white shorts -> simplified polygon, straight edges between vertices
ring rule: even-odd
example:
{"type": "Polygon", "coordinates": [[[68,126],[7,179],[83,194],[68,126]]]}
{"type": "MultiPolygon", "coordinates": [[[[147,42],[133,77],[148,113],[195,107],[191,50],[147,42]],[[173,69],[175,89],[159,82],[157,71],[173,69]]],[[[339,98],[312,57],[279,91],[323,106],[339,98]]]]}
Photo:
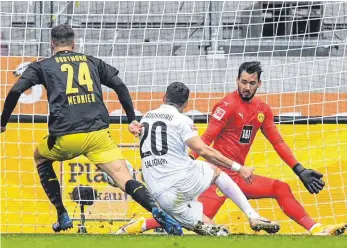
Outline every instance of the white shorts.
{"type": "Polygon", "coordinates": [[[156,198],[161,208],[173,217],[184,227],[188,229],[193,229],[197,221],[202,221],[203,217],[203,207],[201,203],[196,200],[199,195],[209,188],[212,182],[213,177],[215,172],[213,168],[206,162],[200,161],[196,161],[196,173],[193,174],[196,176],[185,179],[178,182],[174,186],[162,193],[156,198]]]}

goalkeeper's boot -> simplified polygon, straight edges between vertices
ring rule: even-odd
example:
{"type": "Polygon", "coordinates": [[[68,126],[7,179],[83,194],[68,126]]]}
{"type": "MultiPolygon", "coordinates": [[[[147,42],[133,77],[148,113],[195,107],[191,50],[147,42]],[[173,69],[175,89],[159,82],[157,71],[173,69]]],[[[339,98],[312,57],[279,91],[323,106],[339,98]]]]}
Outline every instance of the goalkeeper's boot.
{"type": "Polygon", "coordinates": [[[278,232],[280,230],[280,226],[279,223],[272,221],[262,217],[257,217],[259,218],[250,218],[249,221],[251,229],[257,232],[263,230],[270,234],[274,234],[278,232]]]}
{"type": "Polygon", "coordinates": [[[73,223],[66,212],[64,212],[58,216],[58,222],[53,224],[52,227],[53,231],[57,233],[58,232],[63,231],[69,229],[73,227],[73,223]]]}
{"type": "Polygon", "coordinates": [[[315,224],[311,229],[310,231],[312,235],[323,236],[331,236],[342,235],[345,231],[347,228],[347,224],[341,224],[329,225],[315,224]]]}
{"type": "Polygon", "coordinates": [[[228,236],[229,234],[229,233],[228,229],[221,225],[211,224],[204,224],[204,223],[200,221],[195,224],[195,227],[193,231],[197,233],[198,234],[206,236],[228,236]]]}
{"type": "Polygon", "coordinates": [[[124,225],[115,233],[116,235],[129,234],[138,234],[143,233],[143,231],[142,227],[144,223],[147,220],[143,217],[137,217],[139,218],[134,217],[130,222],[124,225]]]}
{"type": "Polygon", "coordinates": [[[179,236],[183,235],[183,231],[181,226],[176,220],[159,208],[156,207],[152,209],[152,214],[154,218],[165,230],[169,235],[179,235],[179,236]]]}

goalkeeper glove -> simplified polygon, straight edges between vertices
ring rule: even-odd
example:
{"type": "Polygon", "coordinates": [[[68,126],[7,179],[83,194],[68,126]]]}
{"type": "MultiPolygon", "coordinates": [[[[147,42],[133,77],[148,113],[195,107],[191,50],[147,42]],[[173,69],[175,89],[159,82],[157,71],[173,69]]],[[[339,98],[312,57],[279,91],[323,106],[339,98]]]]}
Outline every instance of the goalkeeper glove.
{"type": "Polygon", "coordinates": [[[307,190],[312,194],[318,194],[323,188],[325,184],[323,180],[320,179],[324,176],[322,174],[314,170],[304,168],[300,163],[297,163],[293,168],[293,170],[303,183],[307,190]]]}

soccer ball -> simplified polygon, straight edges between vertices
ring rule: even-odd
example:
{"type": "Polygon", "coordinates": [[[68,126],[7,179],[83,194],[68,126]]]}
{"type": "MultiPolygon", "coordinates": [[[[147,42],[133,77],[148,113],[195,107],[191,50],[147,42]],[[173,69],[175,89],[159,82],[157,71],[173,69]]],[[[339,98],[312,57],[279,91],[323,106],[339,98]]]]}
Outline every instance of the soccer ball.
{"type": "MultiPolygon", "coordinates": [[[[118,187],[118,186],[113,180],[106,172],[102,172],[102,174],[104,181],[106,181],[110,186],[114,187],[118,187]]],[[[125,160],[128,170],[132,178],[134,178],[134,170],[130,162],[126,160],[125,160]]]]}
{"type": "Polygon", "coordinates": [[[31,62],[26,62],[19,64],[13,72],[13,75],[16,77],[18,77],[22,75],[23,73],[27,68],[31,62]]]}
{"type": "MultiPolygon", "coordinates": [[[[20,64],[15,68],[14,72],[13,70],[13,75],[16,77],[18,77],[22,75],[23,73],[32,62],[24,62],[20,64]]],[[[39,61],[40,61],[44,59],[43,57],[40,57],[36,60],[39,61]]]]}

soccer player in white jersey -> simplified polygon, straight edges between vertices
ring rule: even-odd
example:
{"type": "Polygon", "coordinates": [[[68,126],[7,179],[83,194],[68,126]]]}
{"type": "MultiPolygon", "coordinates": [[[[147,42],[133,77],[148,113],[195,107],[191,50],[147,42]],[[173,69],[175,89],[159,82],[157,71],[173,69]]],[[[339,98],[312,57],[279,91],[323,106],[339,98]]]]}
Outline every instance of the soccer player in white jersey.
{"type": "Polygon", "coordinates": [[[224,172],[211,164],[219,165],[238,172],[246,182],[252,183],[253,169],[239,164],[225,157],[219,152],[205,144],[200,138],[192,120],[181,112],[187,106],[189,95],[189,88],[180,82],[174,82],[168,86],[164,99],[164,104],[157,109],[147,112],[143,117],[141,121],[143,128],[141,135],[140,148],[143,174],[147,187],[161,207],[170,214],[184,227],[200,234],[217,235],[227,231],[220,226],[214,225],[213,221],[203,214],[203,205],[195,199],[212,184],[216,184],[223,193],[237,204],[249,219],[251,228],[256,231],[263,230],[270,232],[277,232],[280,227],[278,223],[263,218],[252,208],[245,196],[235,182],[224,172]],[[187,153],[188,147],[197,152],[210,163],[192,160],[187,153]]]}

